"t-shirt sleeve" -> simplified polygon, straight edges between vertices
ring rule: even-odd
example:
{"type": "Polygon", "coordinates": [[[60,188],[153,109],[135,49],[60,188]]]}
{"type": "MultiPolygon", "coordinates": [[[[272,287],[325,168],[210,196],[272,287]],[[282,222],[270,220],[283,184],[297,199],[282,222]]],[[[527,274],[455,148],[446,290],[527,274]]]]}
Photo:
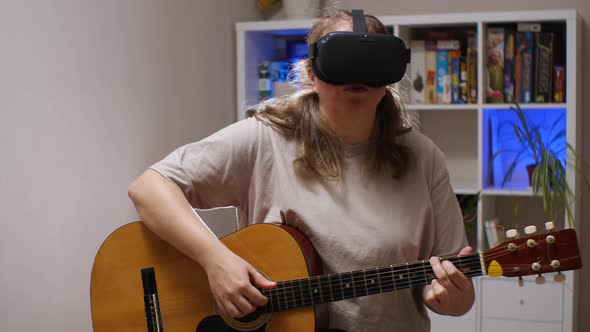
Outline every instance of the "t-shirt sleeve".
{"type": "Polygon", "coordinates": [[[164,159],[149,167],[178,185],[194,208],[206,209],[215,207],[232,206],[238,207],[247,202],[248,188],[256,156],[259,137],[258,133],[260,124],[256,119],[250,118],[233,124],[200,141],[182,146],[171,153],[164,159]]]}
{"type": "Polygon", "coordinates": [[[462,214],[459,204],[450,182],[449,173],[446,164],[445,156],[440,149],[435,148],[433,154],[433,162],[431,190],[431,200],[433,207],[435,231],[435,237],[432,255],[442,256],[453,254],[457,254],[461,249],[467,245],[467,241],[462,214]]]}

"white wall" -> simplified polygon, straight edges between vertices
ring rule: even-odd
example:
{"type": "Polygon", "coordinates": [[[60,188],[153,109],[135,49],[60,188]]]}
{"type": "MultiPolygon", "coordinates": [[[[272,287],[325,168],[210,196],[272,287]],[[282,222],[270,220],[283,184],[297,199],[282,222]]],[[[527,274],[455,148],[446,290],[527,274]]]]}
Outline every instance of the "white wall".
{"type": "MultiPolygon", "coordinates": [[[[115,228],[137,218],[126,193],[127,185],[148,166],[181,144],[199,139],[234,120],[235,98],[235,59],[233,22],[255,20],[263,17],[256,10],[254,0],[0,0],[0,319],[2,331],[90,331],[89,281],[93,258],[101,242],[115,228]]],[[[460,11],[565,8],[577,8],[584,20],[584,53],[589,55],[590,39],[590,3],[585,0],[525,0],[521,1],[421,0],[405,1],[352,0],[339,2],[348,7],[359,7],[378,15],[421,14],[460,11]]],[[[583,315],[590,302],[583,300],[580,330],[590,330],[590,320],[583,315]]],[[[585,246],[584,265],[590,267],[590,246],[585,246]]],[[[582,284],[583,299],[590,298],[590,288],[582,284]]],[[[583,64],[583,77],[590,77],[590,64],[583,64]]],[[[232,216],[224,213],[210,216],[220,219],[232,216]]],[[[584,105],[590,105],[590,94],[585,94],[584,105]]],[[[586,281],[590,275],[587,268],[582,273],[586,281]]],[[[584,116],[584,125],[588,126],[590,116],[584,116]]],[[[590,130],[586,130],[585,141],[589,141],[590,130]]]]}
{"type": "Polygon", "coordinates": [[[114,228],[138,218],[127,196],[127,185],[148,166],[181,144],[201,138],[234,121],[235,99],[235,38],[233,22],[260,19],[254,0],[183,1],[179,0],[0,0],[0,267],[0,331],[91,331],[89,285],[92,262],[100,244],[114,228]]]}

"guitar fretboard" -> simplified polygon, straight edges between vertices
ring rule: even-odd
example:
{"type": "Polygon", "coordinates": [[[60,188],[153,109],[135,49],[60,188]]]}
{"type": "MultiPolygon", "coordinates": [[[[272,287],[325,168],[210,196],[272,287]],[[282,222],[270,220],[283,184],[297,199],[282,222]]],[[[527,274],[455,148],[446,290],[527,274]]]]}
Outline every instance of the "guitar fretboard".
{"type": "MultiPolygon", "coordinates": [[[[324,275],[278,282],[276,287],[272,289],[261,289],[262,294],[266,296],[269,300],[266,306],[258,309],[265,313],[281,311],[316,304],[338,301],[358,297],[427,285],[436,277],[428,261],[417,262],[348,272],[324,275]]],[[[451,261],[466,277],[474,277],[482,275],[482,267],[479,253],[472,254],[443,259],[451,261]]]]}

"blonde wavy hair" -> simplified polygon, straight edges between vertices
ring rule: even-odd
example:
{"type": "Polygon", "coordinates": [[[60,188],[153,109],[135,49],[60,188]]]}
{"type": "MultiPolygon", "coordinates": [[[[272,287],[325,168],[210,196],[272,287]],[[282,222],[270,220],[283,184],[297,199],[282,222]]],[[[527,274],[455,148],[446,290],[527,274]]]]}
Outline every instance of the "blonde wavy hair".
{"type": "MultiPolygon", "coordinates": [[[[304,178],[340,179],[342,174],[343,143],[329,128],[319,110],[319,96],[313,89],[308,73],[311,71],[311,59],[303,59],[295,64],[290,75],[291,83],[296,76],[298,91],[289,95],[267,99],[254,106],[247,111],[259,120],[271,126],[297,141],[297,155],[293,163],[296,174],[304,178]]],[[[363,174],[378,174],[384,167],[390,169],[393,178],[400,178],[406,173],[411,157],[410,149],[398,143],[396,138],[417,125],[417,121],[406,112],[397,93],[392,86],[388,86],[385,95],[377,106],[376,121],[369,143],[368,153],[363,166],[363,174]]],[[[324,14],[317,19],[309,32],[307,43],[312,44],[318,41],[337,20],[352,20],[351,11],[338,9],[334,12],[324,14]]],[[[387,27],[374,16],[365,15],[368,32],[389,34],[387,27]]]]}

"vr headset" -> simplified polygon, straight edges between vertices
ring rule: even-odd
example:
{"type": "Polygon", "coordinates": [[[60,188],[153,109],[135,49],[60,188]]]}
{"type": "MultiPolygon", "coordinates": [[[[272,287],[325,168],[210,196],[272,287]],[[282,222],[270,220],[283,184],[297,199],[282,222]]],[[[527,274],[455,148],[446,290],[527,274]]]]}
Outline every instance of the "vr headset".
{"type": "Polygon", "coordinates": [[[405,73],[407,65],[410,61],[411,50],[407,48],[402,40],[395,36],[387,34],[367,33],[366,23],[363,10],[352,10],[353,26],[353,32],[332,32],[325,35],[316,43],[309,45],[309,58],[311,59],[313,72],[320,80],[333,84],[363,84],[375,87],[383,86],[395,83],[401,80],[405,73]]]}

